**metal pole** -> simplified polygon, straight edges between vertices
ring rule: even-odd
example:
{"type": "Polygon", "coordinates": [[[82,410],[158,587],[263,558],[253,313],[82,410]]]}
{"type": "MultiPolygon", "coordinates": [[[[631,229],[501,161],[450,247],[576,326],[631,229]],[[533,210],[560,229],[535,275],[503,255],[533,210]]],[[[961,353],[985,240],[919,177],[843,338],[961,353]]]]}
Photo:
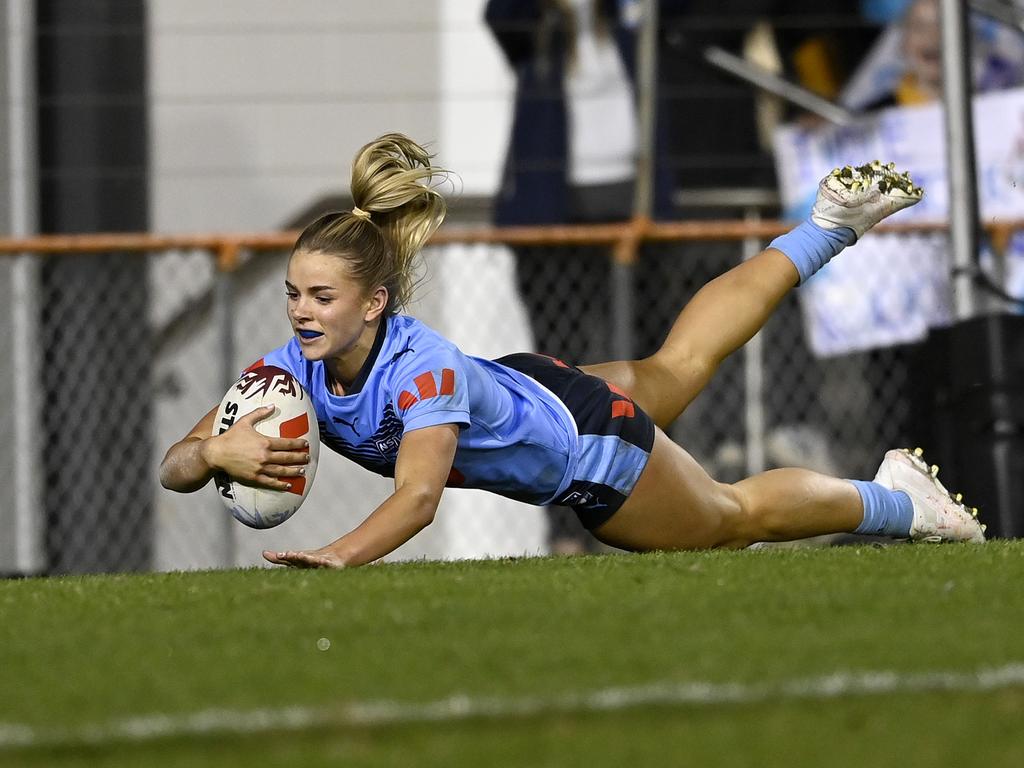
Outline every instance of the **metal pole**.
{"type": "MultiPolygon", "coordinates": [[[[633,220],[637,222],[649,221],[653,207],[657,66],[658,0],[644,0],[642,25],[640,34],[637,68],[638,150],[633,207],[633,220]]],[[[634,355],[635,343],[634,334],[635,266],[639,245],[634,241],[624,241],[615,247],[611,266],[612,336],[613,356],[617,359],[631,359],[634,355]]]]}
{"type": "Polygon", "coordinates": [[[977,313],[977,299],[973,276],[977,268],[979,234],[972,105],[971,94],[970,48],[967,7],[961,0],[941,0],[944,110],[947,145],[951,252],[954,275],[952,283],[954,311],[957,320],[969,319],[977,313]]]}
{"type": "Polygon", "coordinates": [[[657,68],[658,0],[645,0],[637,63],[638,147],[636,182],[634,197],[634,216],[640,218],[650,218],[653,208],[653,200],[656,122],[657,68]]]}
{"type": "Polygon", "coordinates": [[[616,247],[613,251],[611,268],[612,358],[619,360],[631,360],[634,356],[634,298],[635,290],[634,281],[635,247],[632,255],[623,258],[621,254],[624,248],[616,247]]]}
{"type": "Polygon", "coordinates": [[[844,126],[852,124],[856,119],[856,115],[851,111],[828,100],[771,72],[717,46],[710,46],[704,50],[704,57],[707,62],[732,75],[838,125],[844,126]]]}
{"type": "Polygon", "coordinates": [[[11,366],[15,376],[11,403],[13,428],[16,449],[13,469],[14,517],[13,531],[15,551],[15,571],[22,573],[41,572],[45,566],[45,520],[42,514],[43,480],[39,459],[43,446],[37,423],[43,412],[42,396],[36,384],[41,376],[42,356],[32,342],[38,333],[40,260],[27,254],[16,257],[10,265],[11,289],[11,366]]]}
{"type": "MultiPolygon", "coordinates": [[[[763,333],[758,331],[743,348],[745,391],[745,409],[746,472],[749,477],[764,471],[766,466],[765,453],[765,433],[763,333]]],[[[746,261],[757,255],[762,249],[762,243],[756,238],[746,238],[743,242],[742,260],[746,261]]],[[[744,220],[749,223],[760,222],[760,212],[756,207],[750,207],[745,211],[744,220]]]]}
{"type": "MultiPolygon", "coordinates": [[[[234,272],[222,268],[217,271],[215,289],[215,323],[218,330],[220,353],[220,370],[221,396],[236,381],[238,372],[235,367],[234,320],[234,272]]],[[[222,565],[227,568],[234,567],[236,554],[235,532],[233,518],[224,508],[220,500],[216,498],[217,513],[222,521],[222,565]]]]}
{"type": "MultiPolygon", "coordinates": [[[[7,435],[10,451],[9,475],[5,478],[8,492],[0,492],[0,500],[11,503],[6,512],[0,505],[0,520],[10,541],[0,549],[12,558],[0,563],[0,570],[27,573],[41,572],[45,566],[45,519],[42,513],[43,482],[41,434],[36,423],[42,418],[42,398],[37,384],[41,376],[41,358],[37,346],[39,326],[39,282],[40,260],[26,253],[8,260],[2,271],[9,281],[10,312],[3,324],[9,319],[10,357],[9,401],[0,405],[0,420],[8,408],[10,430],[7,435]]],[[[35,120],[36,108],[34,31],[35,27],[34,4],[28,0],[15,0],[0,9],[3,42],[6,48],[0,55],[4,59],[0,69],[5,79],[0,88],[6,103],[3,151],[8,157],[0,163],[9,182],[6,209],[0,217],[5,220],[7,232],[15,236],[27,236],[38,231],[36,204],[38,184],[36,163],[29,160],[36,157],[35,120]]]]}

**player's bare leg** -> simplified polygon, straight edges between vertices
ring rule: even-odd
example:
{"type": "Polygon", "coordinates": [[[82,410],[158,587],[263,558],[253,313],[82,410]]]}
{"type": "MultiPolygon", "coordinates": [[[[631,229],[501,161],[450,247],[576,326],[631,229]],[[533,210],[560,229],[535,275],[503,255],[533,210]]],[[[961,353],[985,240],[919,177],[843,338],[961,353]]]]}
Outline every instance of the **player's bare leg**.
{"type": "Polygon", "coordinates": [[[655,355],[641,360],[609,362],[583,367],[583,371],[611,382],[628,393],[659,427],[665,427],[677,418],[709,381],[725,358],[748,341],[760,330],[790,289],[797,285],[798,273],[792,262],[776,249],[767,249],[751,259],[731,269],[703,286],[677,317],[665,342],[655,355]]]}
{"type": "Polygon", "coordinates": [[[686,451],[674,443],[659,428],[649,462],[627,501],[613,517],[592,532],[604,543],[629,550],[694,549],[721,547],[744,547],[756,541],[788,540],[827,533],[854,530],[863,519],[863,509],[858,492],[851,483],[801,469],[773,470],[732,485],[719,483],[712,479],[686,451]]]}
{"type": "Polygon", "coordinates": [[[923,195],[906,174],[898,174],[892,166],[877,162],[857,168],[836,169],[820,183],[818,197],[810,219],[792,232],[774,241],[771,247],[706,284],[682,310],[661,349],[651,357],[640,360],[613,362],[584,367],[585,372],[604,378],[626,392],[663,428],[676,419],[708,382],[724,359],[758,333],[789,290],[808,278],[829,259],[885,217],[919,201],[923,195]]]}
{"type": "MultiPolygon", "coordinates": [[[[658,429],[649,461],[623,507],[593,533],[605,543],[632,550],[741,547],[757,541],[788,540],[829,533],[858,532],[935,541],[984,541],[983,529],[970,511],[938,482],[937,468],[926,465],[918,452],[889,451],[873,481],[842,480],[802,469],[777,469],[729,485],[716,482],[683,450],[658,429]]],[[[647,360],[608,364],[587,369],[626,390],[660,426],[674,419],[707,382],[723,359],[758,332],[784,295],[884,217],[921,199],[922,192],[890,166],[875,163],[855,169],[838,169],[822,181],[812,217],[762,253],[706,285],[683,310],[660,351],[647,360]]]]}
{"type": "MultiPolygon", "coordinates": [[[[711,478],[685,450],[675,444],[658,428],[650,459],[628,499],[613,517],[592,532],[605,544],[636,551],[741,547],[760,541],[783,541],[830,533],[867,531],[862,527],[867,518],[865,498],[854,482],[830,477],[806,469],[778,469],[762,473],[733,484],[720,483],[711,478]]],[[[904,532],[887,534],[928,541],[984,541],[983,528],[958,498],[949,495],[917,453],[894,450],[886,455],[873,484],[881,487],[871,493],[901,491],[907,495],[913,509],[904,532]]]]}

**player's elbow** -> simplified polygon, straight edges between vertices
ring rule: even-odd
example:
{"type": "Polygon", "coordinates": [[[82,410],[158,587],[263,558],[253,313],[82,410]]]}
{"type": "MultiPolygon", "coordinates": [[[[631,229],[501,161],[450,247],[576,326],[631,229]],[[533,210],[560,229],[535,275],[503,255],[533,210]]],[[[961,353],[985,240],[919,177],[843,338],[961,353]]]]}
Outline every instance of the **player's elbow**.
{"type": "Polygon", "coordinates": [[[168,490],[180,493],[190,493],[200,489],[206,482],[201,483],[185,478],[180,477],[180,473],[175,471],[174,467],[165,461],[160,467],[159,478],[162,487],[168,490]]]}
{"type": "Polygon", "coordinates": [[[172,458],[173,447],[165,457],[161,463],[159,469],[159,480],[162,487],[168,490],[182,492],[186,490],[183,486],[178,472],[175,472],[175,463],[172,458]]]}
{"type": "Polygon", "coordinates": [[[200,465],[194,445],[195,441],[187,438],[172,446],[167,452],[160,465],[158,476],[162,487],[168,490],[183,493],[191,493],[205,486],[210,476],[205,465],[200,465]]]}
{"type": "Polygon", "coordinates": [[[413,482],[404,484],[401,489],[402,494],[407,498],[409,512],[414,516],[417,523],[424,527],[432,523],[435,517],[443,490],[443,486],[437,487],[429,483],[413,482]]]}
{"type": "Polygon", "coordinates": [[[418,520],[425,527],[433,522],[440,502],[441,492],[435,489],[429,488],[424,488],[416,491],[415,500],[415,506],[418,520]]]}
{"type": "Polygon", "coordinates": [[[175,479],[169,468],[166,458],[161,464],[159,470],[159,480],[162,487],[167,490],[176,491],[180,490],[175,481],[175,479]]]}

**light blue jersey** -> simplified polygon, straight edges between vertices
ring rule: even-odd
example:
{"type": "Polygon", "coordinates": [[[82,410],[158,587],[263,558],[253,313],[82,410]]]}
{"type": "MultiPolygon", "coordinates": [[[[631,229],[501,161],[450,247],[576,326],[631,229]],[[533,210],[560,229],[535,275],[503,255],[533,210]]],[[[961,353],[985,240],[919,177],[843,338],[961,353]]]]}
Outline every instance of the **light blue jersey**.
{"type": "Polygon", "coordinates": [[[321,443],[381,476],[393,477],[400,444],[405,432],[443,424],[457,424],[460,429],[457,449],[448,485],[484,489],[533,504],[549,504],[570,486],[577,461],[578,437],[574,418],[558,397],[529,376],[495,362],[463,354],[455,345],[413,318],[397,314],[383,321],[368,359],[345,397],[329,392],[323,363],[306,361],[295,338],[257,363],[285,368],[298,379],[310,395],[317,414],[321,443]]]}

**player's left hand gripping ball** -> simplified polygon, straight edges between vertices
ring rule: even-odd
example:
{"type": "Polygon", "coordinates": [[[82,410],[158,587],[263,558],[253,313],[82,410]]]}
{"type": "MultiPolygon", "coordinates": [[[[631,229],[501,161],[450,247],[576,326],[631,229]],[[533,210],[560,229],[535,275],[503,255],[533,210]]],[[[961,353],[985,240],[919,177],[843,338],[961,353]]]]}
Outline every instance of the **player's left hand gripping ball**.
{"type": "Polygon", "coordinates": [[[275,406],[275,414],[255,424],[257,431],[270,437],[307,440],[309,445],[309,459],[304,476],[287,478],[292,487],[288,492],[246,485],[220,472],[214,478],[219,496],[234,517],[247,526],[262,529],[279,525],[294,514],[307,496],[316,472],[319,450],[319,434],[316,415],[309,395],[289,372],[276,366],[262,366],[248,370],[228,391],[219,406],[214,426],[214,434],[222,434],[240,418],[263,406],[275,406]]]}

